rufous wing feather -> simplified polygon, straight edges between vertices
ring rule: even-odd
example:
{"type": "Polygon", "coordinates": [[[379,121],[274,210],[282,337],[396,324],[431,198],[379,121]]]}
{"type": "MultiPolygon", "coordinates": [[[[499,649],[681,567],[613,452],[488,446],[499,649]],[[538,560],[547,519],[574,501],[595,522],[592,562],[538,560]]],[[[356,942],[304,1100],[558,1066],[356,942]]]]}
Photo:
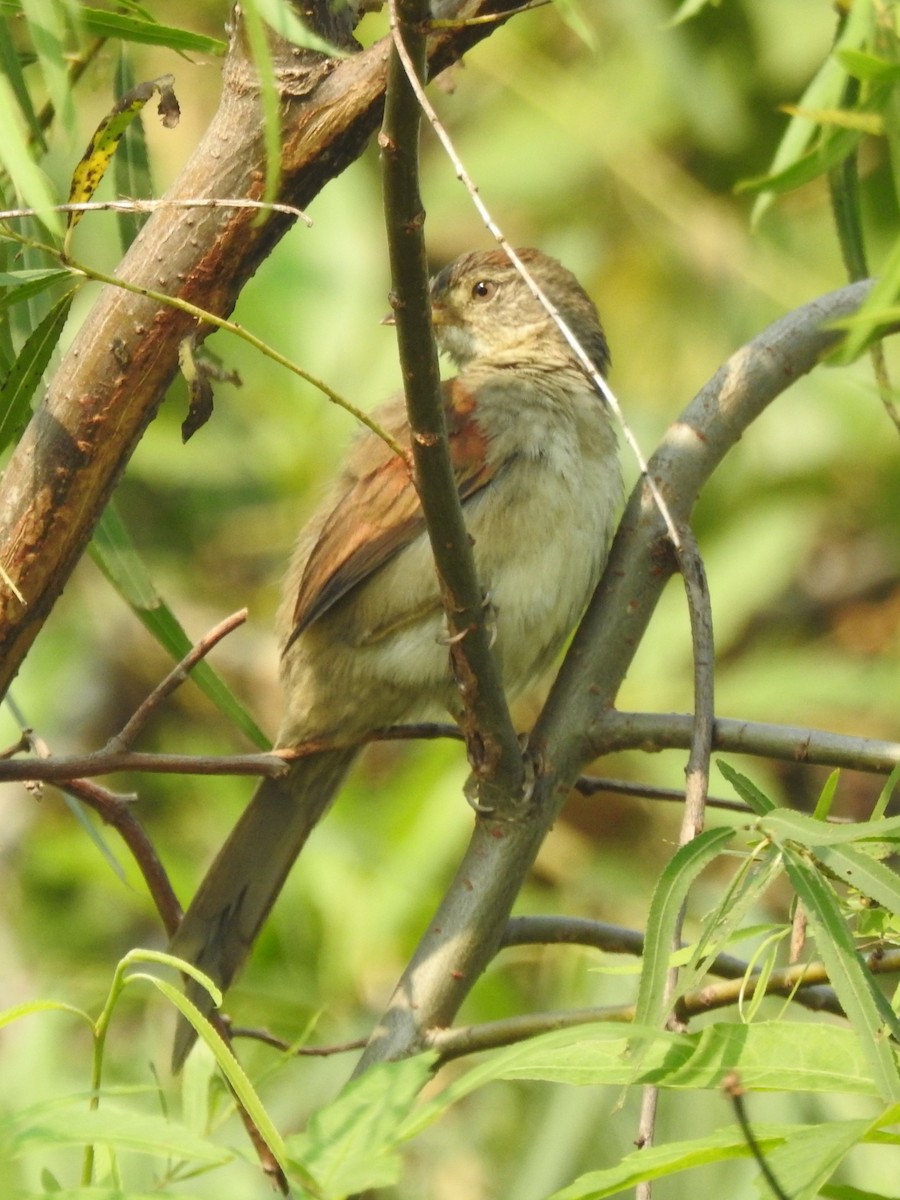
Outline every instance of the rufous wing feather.
{"type": "MultiPolygon", "coordinates": [[[[300,581],[288,646],[309,626],[423,532],[426,524],[408,463],[373,434],[365,434],[348,461],[348,475],[353,482],[326,519],[308,559],[300,581]]],[[[465,501],[488,483],[494,472],[487,453],[487,442],[477,422],[477,414],[470,394],[455,378],[442,384],[451,458],[461,501],[465,501]]],[[[396,433],[401,444],[409,444],[409,429],[405,423],[396,433]]]]}

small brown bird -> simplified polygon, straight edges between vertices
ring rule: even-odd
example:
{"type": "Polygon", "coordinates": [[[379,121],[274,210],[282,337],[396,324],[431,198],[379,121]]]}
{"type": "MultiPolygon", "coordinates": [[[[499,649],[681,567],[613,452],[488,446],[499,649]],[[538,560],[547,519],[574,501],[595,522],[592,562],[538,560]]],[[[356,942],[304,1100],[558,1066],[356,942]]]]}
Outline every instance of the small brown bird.
{"type": "MultiPolygon", "coordinates": [[[[353,445],[331,495],[300,533],[279,617],[285,709],[277,746],[295,747],[314,742],[334,747],[296,760],[283,778],[264,780],[201,884],[172,943],[172,952],[198,966],[225,989],[240,969],[301,848],[332,800],[364,736],[376,728],[458,712],[459,698],[451,673],[436,573],[416,491],[406,463],[368,430],[353,445]]],[[[459,366],[459,374],[442,384],[451,455],[481,585],[490,596],[495,632],[494,650],[507,693],[515,695],[552,663],[585,607],[605,563],[622,488],[615,435],[607,408],[558,328],[502,251],[468,253],[438,273],[431,285],[432,316],[439,345],[459,366]]],[[[601,372],[609,365],[607,344],[593,303],[568,269],[534,249],[517,253],[601,372]]],[[[374,415],[399,443],[410,445],[403,397],[393,397],[374,415]]],[[[195,1037],[186,1023],[177,1036],[173,1062],[180,1066],[195,1037]]],[[[201,1008],[210,1010],[207,994],[192,983],[190,993],[201,1008]]]]}

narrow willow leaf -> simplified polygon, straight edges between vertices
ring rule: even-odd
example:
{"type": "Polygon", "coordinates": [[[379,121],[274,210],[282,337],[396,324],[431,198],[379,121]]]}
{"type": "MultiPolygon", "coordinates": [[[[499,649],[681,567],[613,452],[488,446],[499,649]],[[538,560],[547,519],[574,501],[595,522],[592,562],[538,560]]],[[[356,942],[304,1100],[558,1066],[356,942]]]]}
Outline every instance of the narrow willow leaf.
{"type": "Polygon", "coordinates": [[[771,813],[759,819],[756,826],[761,832],[780,845],[791,840],[812,848],[866,841],[889,842],[900,840],[900,816],[871,821],[834,824],[818,820],[813,816],[785,809],[771,813]]]}
{"type": "Polygon", "coordinates": [[[17,194],[26,206],[34,209],[38,219],[54,238],[62,238],[63,224],[59,213],[52,210],[56,201],[47,178],[33,160],[24,127],[11,85],[4,75],[0,73],[0,110],[3,114],[3,131],[0,137],[0,164],[7,172],[17,194]]]}
{"type": "Polygon", "coordinates": [[[880,819],[883,815],[887,808],[900,780],[900,761],[894,767],[884,784],[872,813],[872,819],[880,819]]]}
{"type": "MultiPolygon", "coordinates": [[[[645,1147],[627,1154],[613,1167],[583,1175],[572,1184],[552,1194],[547,1200],[599,1200],[631,1190],[638,1184],[669,1177],[690,1169],[719,1162],[748,1158],[751,1153],[743,1132],[735,1127],[729,1127],[693,1141],[672,1142],[665,1145],[645,1147]]],[[[795,1133],[796,1127],[786,1126],[774,1132],[765,1132],[753,1127],[761,1152],[768,1154],[795,1133]]]]}
{"type": "Polygon", "coordinates": [[[727,763],[721,760],[717,760],[717,766],[722,774],[735,790],[740,799],[750,806],[754,813],[761,815],[774,811],[777,807],[774,802],[768,797],[747,777],[738,772],[727,763]]]}
{"type": "Polygon", "coordinates": [[[828,1184],[821,1189],[820,1194],[823,1200],[892,1200],[892,1198],[882,1194],[860,1189],[850,1185],[842,1184],[828,1184]]]}
{"type": "Polygon", "coordinates": [[[3,315],[8,310],[31,299],[56,283],[71,277],[70,272],[57,269],[37,270],[0,273],[0,320],[4,319],[3,315]]]}
{"type": "Polygon", "coordinates": [[[10,83],[29,132],[36,145],[44,152],[47,148],[45,138],[33,106],[29,89],[23,75],[20,56],[10,35],[9,29],[5,20],[0,20],[0,70],[10,83]]]}
{"type": "Polygon", "coordinates": [[[781,194],[794,190],[818,178],[836,166],[855,150],[862,136],[857,130],[833,130],[818,146],[795,160],[782,169],[765,175],[740,181],[735,188],[735,192],[765,195],[781,194]]]}
{"type": "Polygon", "coordinates": [[[586,12],[579,0],[554,0],[556,8],[562,20],[569,28],[589,49],[593,50],[597,49],[597,39],[595,31],[588,20],[586,12]]]}
{"type": "Polygon", "coordinates": [[[320,52],[331,57],[346,57],[347,51],[342,49],[318,35],[305,24],[297,14],[296,9],[286,0],[250,0],[243,11],[246,18],[249,7],[254,8],[268,25],[282,37],[298,46],[320,52]]]}
{"type": "MultiPolygon", "coordinates": [[[[180,109],[174,91],[174,76],[167,75],[139,84],[120,98],[96,129],[85,152],[72,175],[68,200],[69,204],[82,203],[90,200],[106,172],[127,128],[153,95],[158,93],[160,97],[158,111],[166,128],[174,128],[180,117],[180,109]]],[[[68,226],[71,231],[84,214],[77,211],[68,213],[68,226]]]]}
{"type": "Polygon", "coordinates": [[[827,1182],[849,1153],[861,1142],[872,1127],[872,1122],[865,1119],[824,1122],[818,1127],[797,1132],[767,1155],[766,1161],[783,1190],[793,1200],[815,1200],[823,1184],[827,1182]]]}
{"type": "MultiPolygon", "coordinates": [[[[95,37],[114,38],[129,42],[160,45],[182,53],[193,52],[218,56],[224,55],[228,44],[221,40],[179,28],[163,25],[146,16],[130,15],[78,6],[79,23],[84,32],[95,37]]],[[[0,0],[0,14],[19,15],[22,11],[22,0],[0,0]]]]}
{"type": "Polygon", "coordinates": [[[74,288],[60,298],[27,340],[12,368],[0,386],[0,451],[10,444],[27,421],[32,397],[46,369],[63,330],[75,292],[74,288]]]}
{"type": "MultiPolygon", "coordinates": [[[[145,565],[138,554],[114,506],[109,505],[101,517],[90,545],[90,551],[96,563],[145,627],[163,648],[177,661],[190,650],[192,643],[172,610],[156,589],[145,565]]],[[[192,670],[191,677],[212,702],[260,749],[270,749],[271,743],[239,700],[206,661],[200,661],[192,670]]]]}
{"type": "Polygon", "coordinates": [[[679,914],[690,887],[699,874],[734,837],[733,829],[721,828],[706,831],[678,850],[662,873],[652,898],[648,918],[641,975],[634,1022],[652,1027],[663,1020],[666,1007],[666,980],[679,914]]]}
{"type": "MultiPolygon", "coordinates": [[[[682,995],[697,988],[708,973],[713,959],[737,938],[739,928],[749,912],[756,908],[760,898],[783,869],[780,853],[771,846],[759,850],[754,857],[746,860],[714,912],[704,922],[704,927],[689,963],[679,974],[679,990],[682,995]]],[[[744,937],[747,931],[741,928],[739,936],[744,937]]],[[[771,927],[766,927],[761,933],[768,933],[771,927]]]]}
{"type": "MultiPolygon", "coordinates": [[[[149,983],[162,993],[185,1018],[191,1022],[213,1054],[220,1069],[281,1167],[285,1169],[287,1161],[286,1147],[282,1138],[245,1072],[229,1048],[196,1007],[180,990],[161,978],[142,972],[134,972],[125,977],[128,984],[143,982],[149,983]]],[[[133,952],[132,958],[141,952],[133,952]]]]}
{"type": "Polygon", "coordinates": [[[813,818],[818,821],[825,821],[830,813],[836,793],[841,773],[836,769],[830,773],[821,791],[813,813],[813,818]]]}
{"type": "Polygon", "coordinates": [[[805,117],[824,127],[831,126],[859,132],[871,136],[881,136],[885,130],[883,120],[878,112],[838,108],[830,109],[806,110],[793,106],[785,106],[786,112],[805,117]]]}
{"type": "MultiPolygon", "coordinates": [[[[842,51],[859,49],[870,40],[874,22],[874,10],[872,4],[853,4],[845,20],[833,52],[825,61],[799,101],[798,107],[808,109],[834,107],[838,104],[845,84],[846,74],[838,56],[842,51]]],[[[798,115],[792,119],[776,151],[769,174],[774,177],[779,176],[805,155],[811,141],[817,132],[817,125],[798,115]]],[[[752,220],[757,223],[771,202],[772,190],[766,190],[759,196],[753,209],[752,220]]]]}
{"type": "Polygon", "coordinates": [[[44,1154],[69,1146],[100,1145],[142,1152],[164,1162],[172,1156],[200,1163],[214,1164],[232,1161],[233,1152],[193,1133],[172,1120],[150,1114],[128,1111],[107,1103],[93,1111],[79,1105],[63,1108],[56,1102],[42,1114],[28,1113],[29,1120],[14,1132],[8,1144],[8,1160],[14,1160],[36,1152],[44,1154]]]}
{"type": "Polygon", "coordinates": [[[401,1161],[397,1152],[403,1125],[417,1101],[418,1095],[431,1078],[436,1058],[435,1054],[421,1054],[402,1061],[381,1063],[347,1085],[335,1101],[313,1114],[304,1133],[287,1139],[287,1150],[292,1163],[299,1163],[316,1178],[322,1200],[338,1200],[374,1187],[386,1187],[400,1178],[401,1161]]]}
{"type": "Polygon", "coordinates": [[[824,846],[816,848],[813,852],[816,860],[822,863],[828,871],[868,898],[894,914],[900,914],[900,877],[891,869],[860,846],[824,846]]]}
{"type": "Polygon", "coordinates": [[[738,1071],[745,1088],[795,1093],[838,1093],[873,1097],[878,1094],[872,1071],[855,1032],[848,1027],[777,1020],[745,1025],[721,1022],[689,1034],[639,1027],[626,1023],[595,1023],[539,1035],[494,1053],[412,1111],[401,1135],[410,1139],[442,1117],[454,1104],[496,1079],[544,1081],[575,1086],[639,1086],[645,1084],[676,1090],[719,1089],[730,1072],[738,1071]],[[630,1044],[641,1042],[640,1061],[626,1053],[630,1044]]]}
{"type": "Polygon", "coordinates": [[[21,0],[21,6],[27,25],[30,42],[36,52],[47,93],[53,105],[55,118],[61,120],[67,132],[71,132],[74,124],[74,106],[65,46],[66,34],[65,22],[59,5],[49,0],[21,0]]]}
{"type": "MultiPolygon", "coordinates": [[[[260,79],[260,95],[263,112],[263,132],[266,155],[265,184],[262,199],[265,204],[273,203],[278,197],[281,173],[281,123],[280,102],[269,40],[263,21],[263,9],[267,7],[258,0],[251,0],[244,10],[244,22],[252,57],[260,79]]],[[[184,441],[188,440],[189,434],[184,436],[184,441]]]]}
{"type": "Polygon", "coordinates": [[[900,64],[890,62],[871,54],[857,50],[844,50],[837,53],[837,58],[848,74],[862,82],[875,81],[900,82],[900,64]]]}
{"type": "Polygon", "coordinates": [[[900,1099],[900,1076],[894,1047],[888,1035],[898,1038],[900,1027],[896,1016],[861,959],[832,890],[806,859],[788,847],[785,851],[786,868],[793,887],[805,907],[819,953],[826,967],[832,985],[869,1061],[879,1095],[893,1102],[900,1099]]]}

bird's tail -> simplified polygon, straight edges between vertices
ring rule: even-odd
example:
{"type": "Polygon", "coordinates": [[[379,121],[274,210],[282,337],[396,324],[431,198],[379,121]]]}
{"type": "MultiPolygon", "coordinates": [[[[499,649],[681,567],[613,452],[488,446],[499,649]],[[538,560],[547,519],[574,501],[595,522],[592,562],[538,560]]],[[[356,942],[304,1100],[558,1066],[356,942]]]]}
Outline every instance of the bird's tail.
{"type": "MultiPolygon", "coordinates": [[[[284,777],[264,780],[208,871],[183,918],[170,946],[170,952],[200,968],[225,991],[241,968],[306,839],[326,811],[356,753],[352,748],[319,752],[296,760],[284,777]]],[[[172,1062],[175,1070],[180,1069],[197,1036],[191,1025],[182,1018],[176,1033],[172,1062]]],[[[205,989],[189,980],[186,994],[207,1015],[214,1005],[205,989]]]]}

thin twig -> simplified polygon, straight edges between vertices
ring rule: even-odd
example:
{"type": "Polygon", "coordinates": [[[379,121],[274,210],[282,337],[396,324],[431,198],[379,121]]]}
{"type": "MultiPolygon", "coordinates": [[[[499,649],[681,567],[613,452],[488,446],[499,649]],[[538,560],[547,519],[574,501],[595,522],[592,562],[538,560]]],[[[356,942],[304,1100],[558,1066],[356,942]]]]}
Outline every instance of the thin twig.
{"type": "Polygon", "coordinates": [[[292,1043],[273,1034],[267,1030],[255,1027],[229,1026],[229,1033],[232,1040],[240,1038],[257,1041],[286,1053],[290,1053],[298,1057],[330,1057],[360,1050],[366,1045],[366,1038],[361,1038],[323,1046],[296,1046],[292,1043]]]}
{"type": "Polygon", "coordinates": [[[428,30],[449,29],[456,29],[502,22],[523,12],[529,11],[550,5],[554,0],[532,0],[513,9],[507,9],[494,13],[489,13],[474,17],[457,19],[431,18],[426,22],[428,30]]]}
{"type": "Polygon", "coordinates": [[[41,781],[57,783],[77,778],[91,778],[122,771],[164,774],[258,776],[276,778],[285,773],[289,762],[298,755],[292,751],[273,751],[268,753],[213,756],[170,754],[131,751],[111,752],[101,750],[85,754],[44,758],[13,759],[0,761],[0,783],[12,782],[41,781]]]}
{"type": "MultiPolygon", "coordinates": [[[[600,793],[607,793],[654,801],[685,804],[685,790],[681,788],[672,788],[607,777],[591,776],[582,776],[575,782],[574,789],[581,795],[588,798],[600,793]]],[[[706,807],[743,814],[752,814],[752,809],[742,801],[706,796],[706,807]]]]}
{"type": "Polygon", "coordinates": [[[312,226],[313,221],[305,212],[293,205],[242,198],[197,197],[185,199],[122,198],[108,201],[69,202],[42,208],[20,208],[0,210],[0,221],[39,216],[47,212],[78,213],[101,211],[121,213],[137,213],[152,212],[163,208],[186,209],[262,209],[283,214],[300,220],[308,226],[312,226]]]}
{"type": "Polygon", "coordinates": [[[60,785],[62,790],[80,800],[98,814],[104,823],[115,829],[126,845],[139,869],[162,921],[167,937],[173,935],[183,915],[182,909],[166,872],[151,841],[133,812],[133,798],[120,796],[85,779],[71,779],[60,785]]]}
{"type": "MultiPolygon", "coordinates": [[[[686,769],[685,801],[678,844],[683,847],[702,832],[707,798],[715,712],[714,695],[714,647],[710,598],[704,566],[692,529],[683,526],[676,552],[688,603],[694,673],[694,710],[690,753],[686,769]]],[[[659,1102],[659,1088],[647,1084],[643,1089],[636,1144],[640,1149],[653,1145],[659,1102]]],[[[672,942],[673,953],[680,949],[686,905],[682,904],[676,919],[672,942]]],[[[665,989],[667,1006],[676,992],[678,983],[678,967],[672,966],[667,973],[665,989]]],[[[636,1186],[636,1200],[651,1200],[652,1184],[647,1179],[636,1186]]]]}
{"type": "Polygon", "coordinates": [[[145,699],[119,732],[111,738],[102,752],[114,753],[129,750],[149,719],[154,715],[173,692],[187,680],[192,669],[225,637],[246,621],[249,610],[245,608],[225,618],[204,635],[145,699]]]}
{"type": "Polygon", "coordinates": [[[748,1146],[776,1200],[791,1200],[773,1173],[754,1134],[746,1112],[743,1098],[744,1092],[737,1072],[731,1072],[723,1082],[723,1087],[731,1101],[739,1124],[748,1146]]]}

